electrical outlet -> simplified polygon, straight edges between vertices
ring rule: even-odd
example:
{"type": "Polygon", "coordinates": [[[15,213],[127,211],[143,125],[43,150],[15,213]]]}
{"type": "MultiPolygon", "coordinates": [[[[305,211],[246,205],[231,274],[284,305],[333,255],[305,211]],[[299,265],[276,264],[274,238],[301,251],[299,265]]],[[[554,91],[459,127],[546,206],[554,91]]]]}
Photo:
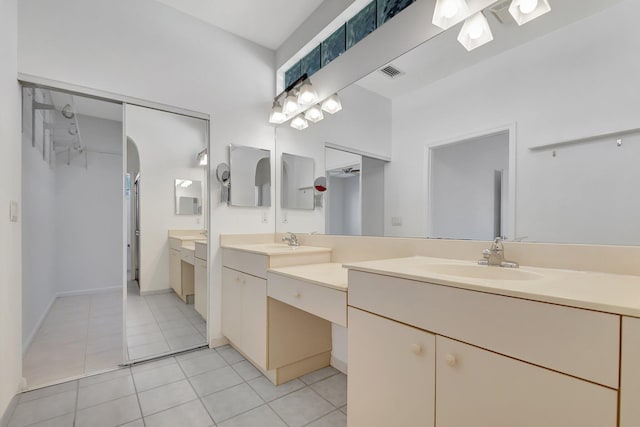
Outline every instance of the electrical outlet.
{"type": "Polygon", "coordinates": [[[403,217],[392,217],[391,220],[391,225],[394,226],[402,226],[403,221],[402,218],[403,217]]]}
{"type": "Polygon", "coordinates": [[[282,222],[286,224],[287,222],[288,224],[288,216],[287,211],[283,211],[283,220],[282,222]]]}
{"type": "Polygon", "coordinates": [[[262,211],[262,223],[267,224],[268,222],[268,212],[266,211],[262,211]]]}
{"type": "Polygon", "coordinates": [[[18,203],[15,201],[11,201],[10,204],[10,213],[9,217],[10,222],[18,222],[19,217],[18,214],[18,203]]]}

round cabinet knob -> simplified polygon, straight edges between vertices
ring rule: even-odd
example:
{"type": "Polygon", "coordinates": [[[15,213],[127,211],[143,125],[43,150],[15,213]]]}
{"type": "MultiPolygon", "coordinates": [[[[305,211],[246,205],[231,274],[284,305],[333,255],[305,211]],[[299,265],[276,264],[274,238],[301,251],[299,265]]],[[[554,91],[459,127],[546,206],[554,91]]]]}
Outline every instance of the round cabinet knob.
{"type": "Polygon", "coordinates": [[[240,283],[241,280],[239,276],[237,276],[235,280],[237,283],[240,283]]]}
{"type": "Polygon", "coordinates": [[[299,298],[301,297],[301,293],[300,292],[296,292],[294,295],[295,298],[299,298]]]}
{"type": "Polygon", "coordinates": [[[448,366],[452,367],[456,366],[457,362],[457,360],[455,356],[451,354],[447,354],[445,357],[445,360],[448,366]]]}
{"type": "Polygon", "coordinates": [[[246,284],[246,279],[242,279],[241,283],[242,281],[242,284],[246,284]]]}
{"type": "Polygon", "coordinates": [[[411,350],[414,354],[419,355],[423,354],[423,350],[424,351],[422,346],[418,344],[412,344],[411,346],[411,350]]]}

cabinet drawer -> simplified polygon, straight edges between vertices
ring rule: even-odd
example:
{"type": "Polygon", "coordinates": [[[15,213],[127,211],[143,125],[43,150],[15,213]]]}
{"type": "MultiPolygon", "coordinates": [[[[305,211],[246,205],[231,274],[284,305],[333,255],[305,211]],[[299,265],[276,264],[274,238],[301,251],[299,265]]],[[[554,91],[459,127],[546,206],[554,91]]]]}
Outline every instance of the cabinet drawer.
{"type": "Polygon", "coordinates": [[[618,385],[620,320],[619,316],[479,292],[350,270],[349,275],[349,305],[359,308],[430,331],[519,359],[617,389],[618,385]]]}
{"type": "Polygon", "coordinates": [[[272,273],[268,273],[268,296],[339,325],[347,327],[347,299],[346,292],[295,279],[272,273]]]}
{"type": "Polygon", "coordinates": [[[229,249],[223,249],[223,265],[238,271],[241,271],[265,279],[267,278],[268,258],[266,255],[257,254],[229,249]]]}
{"type": "MultiPolygon", "coordinates": [[[[570,427],[615,427],[617,422],[617,394],[614,390],[542,368],[442,337],[436,336],[436,426],[441,427],[479,426],[495,427],[570,427]]],[[[349,411],[353,410],[349,401],[349,411]]]]}
{"type": "Polygon", "coordinates": [[[181,249],[182,245],[182,241],[181,239],[173,238],[169,238],[169,245],[170,249],[179,250],[181,249]]]}

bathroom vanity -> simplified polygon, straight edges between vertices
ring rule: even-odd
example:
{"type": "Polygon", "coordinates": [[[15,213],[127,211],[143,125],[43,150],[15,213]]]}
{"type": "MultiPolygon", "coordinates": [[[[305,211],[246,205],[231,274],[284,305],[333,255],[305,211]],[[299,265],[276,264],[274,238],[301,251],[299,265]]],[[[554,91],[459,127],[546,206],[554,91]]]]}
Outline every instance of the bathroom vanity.
{"type": "Polygon", "coordinates": [[[288,266],[326,263],[330,261],[331,249],[306,246],[296,247],[275,243],[259,244],[245,244],[223,245],[222,292],[222,332],[232,345],[256,366],[276,385],[329,365],[331,354],[331,325],[329,321],[280,300],[291,297],[305,303],[309,300],[307,290],[286,289],[286,284],[274,282],[269,269],[288,266]]]}
{"type": "MultiPolygon", "coordinates": [[[[169,233],[169,283],[174,292],[186,303],[191,302],[190,297],[193,298],[195,291],[195,275],[196,255],[196,242],[205,243],[205,259],[206,257],[206,236],[197,231],[181,230],[171,230],[169,233]]],[[[202,256],[202,249],[200,249],[199,255],[202,256]]],[[[206,259],[205,261],[205,270],[206,268],[206,259]]]]}
{"type": "Polygon", "coordinates": [[[350,426],[456,426],[479,425],[504,426],[637,426],[638,349],[639,335],[632,335],[640,317],[640,277],[537,268],[508,269],[480,266],[467,262],[425,257],[406,258],[349,264],[349,358],[348,417],[350,426]]]}

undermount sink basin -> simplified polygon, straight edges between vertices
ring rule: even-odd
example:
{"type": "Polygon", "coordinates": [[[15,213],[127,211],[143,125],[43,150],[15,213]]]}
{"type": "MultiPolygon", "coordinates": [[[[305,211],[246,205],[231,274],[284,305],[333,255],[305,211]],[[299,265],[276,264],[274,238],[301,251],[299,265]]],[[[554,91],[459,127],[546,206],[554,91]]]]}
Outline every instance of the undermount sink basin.
{"type": "Polygon", "coordinates": [[[433,264],[431,265],[426,265],[425,269],[430,272],[438,274],[477,279],[500,280],[537,280],[543,278],[540,274],[518,269],[495,266],[471,265],[447,264],[433,264]]]}

